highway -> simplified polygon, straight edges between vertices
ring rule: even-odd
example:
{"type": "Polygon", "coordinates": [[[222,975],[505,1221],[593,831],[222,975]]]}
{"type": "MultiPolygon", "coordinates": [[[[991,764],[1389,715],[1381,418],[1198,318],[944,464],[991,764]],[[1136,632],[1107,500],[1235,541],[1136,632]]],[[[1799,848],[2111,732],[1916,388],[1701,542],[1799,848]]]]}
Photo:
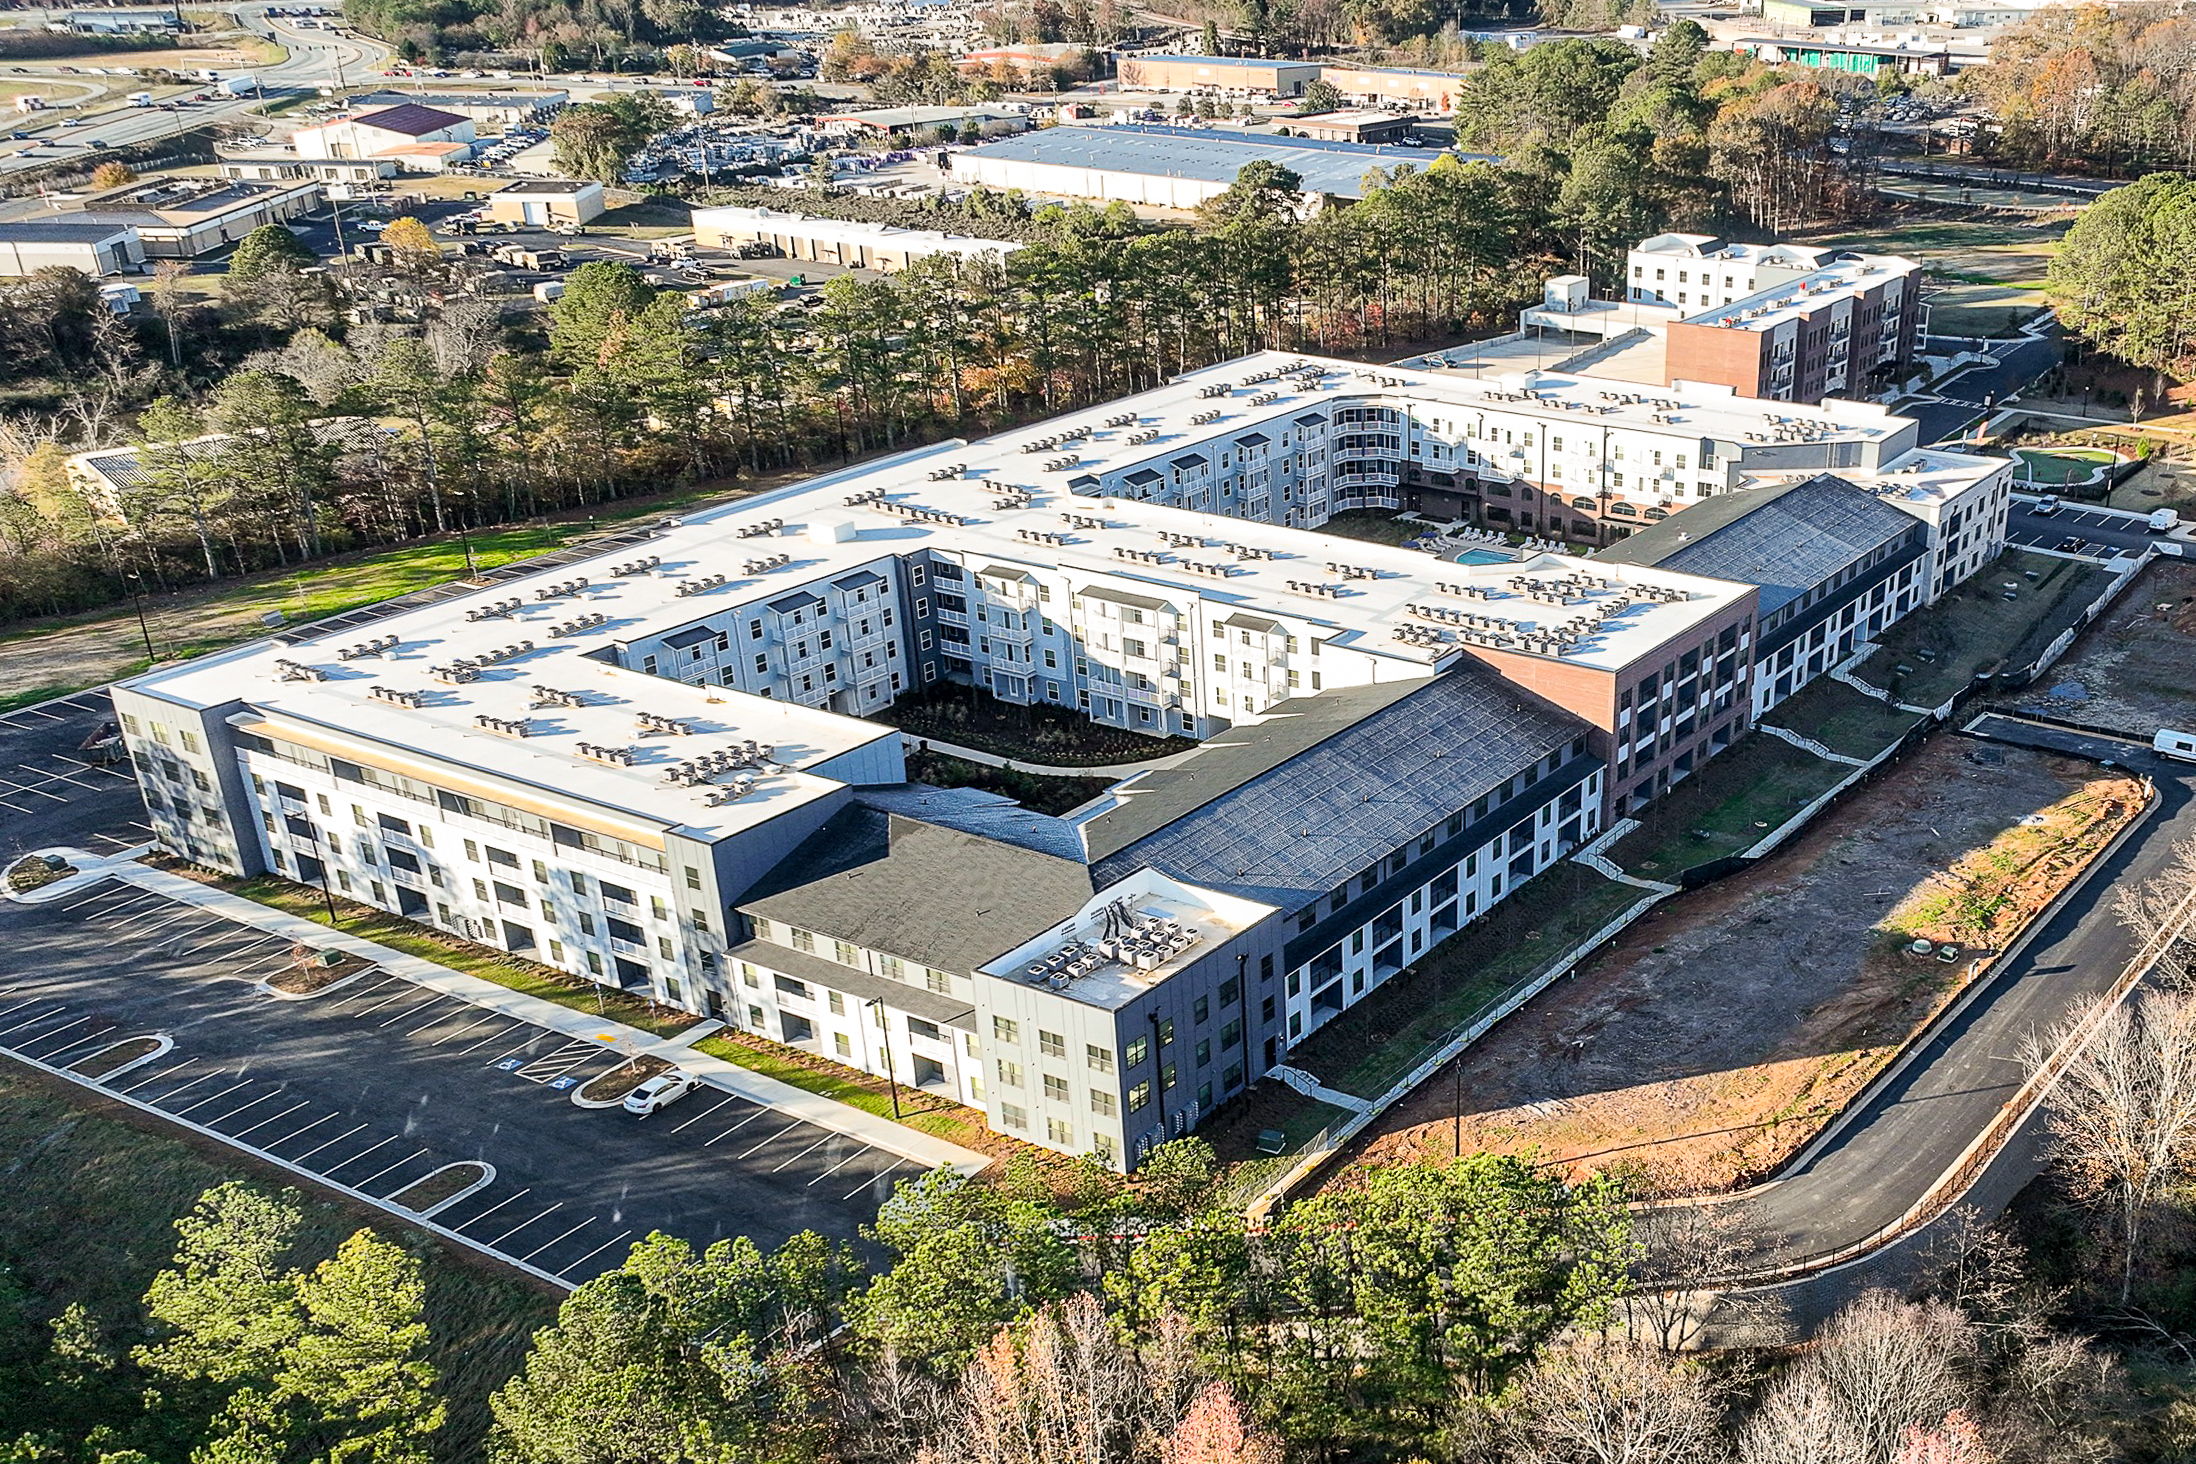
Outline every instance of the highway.
{"type": "MultiPolygon", "coordinates": [[[[114,88],[112,96],[94,110],[65,114],[83,119],[80,126],[64,126],[62,116],[54,113],[18,119],[13,130],[31,134],[29,142],[0,144],[10,150],[0,154],[0,176],[57,161],[152,141],[219,122],[242,122],[268,101],[296,95],[317,95],[322,86],[362,87],[379,83],[391,50],[376,40],[331,31],[298,29],[286,20],[266,16],[267,0],[254,0],[231,8],[243,28],[286,47],[286,59],[266,67],[238,66],[223,70],[260,77],[262,94],[179,106],[176,111],[128,106],[121,98],[137,84],[125,77],[104,77],[98,81],[114,88]]],[[[78,78],[61,73],[62,62],[25,63],[19,68],[28,76],[78,84],[78,78]]],[[[104,65],[127,65],[128,52],[100,57],[104,65]]]]}

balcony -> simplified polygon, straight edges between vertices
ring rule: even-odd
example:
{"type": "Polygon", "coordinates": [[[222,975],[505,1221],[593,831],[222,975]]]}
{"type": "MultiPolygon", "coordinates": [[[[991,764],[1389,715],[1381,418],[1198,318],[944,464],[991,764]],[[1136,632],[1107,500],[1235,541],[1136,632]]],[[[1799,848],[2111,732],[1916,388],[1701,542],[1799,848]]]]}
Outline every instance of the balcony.
{"type": "Polygon", "coordinates": [[[971,624],[970,617],[965,611],[951,610],[940,607],[935,612],[938,623],[965,627],[971,624]]]}
{"type": "Polygon", "coordinates": [[[646,959],[651,953],[646,943],[626,940],[615,936],[610,936],[605,938],[609,948],[613,953],[633,958],[646,959]]]}

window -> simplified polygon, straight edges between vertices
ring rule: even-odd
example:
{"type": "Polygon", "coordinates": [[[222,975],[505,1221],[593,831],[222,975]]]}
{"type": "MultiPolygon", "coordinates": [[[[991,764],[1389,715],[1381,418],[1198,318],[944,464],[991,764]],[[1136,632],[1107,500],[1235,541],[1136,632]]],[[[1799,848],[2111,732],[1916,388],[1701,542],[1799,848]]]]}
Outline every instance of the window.
{"type": "Polygon", "coordinates": [[[1093,1071],[1111,1074],[1114,1070],[1114,1059],[1111,1051],[1093,1044],[1086,1044],[1087,1065],[1093,1071]]]}
{"type": "Polygon", "coordinates": [[[1114,1116],[1117,1105],[1115,1095],[1104,1090],[1093,1090],[1090,1095],[1092,1111],[1103,1116],[1114,1116]]]}
{"type": "Polygon", "coordinates": [[[863,965],[861,949],[841,939],[833,942],[834,959],[841,964],[851,966],[859,966],[863,965]]]}
{"type": "Polygon", "coordinates": [[[1043,1079],[1044,1094],[1048,1100],[1065,1103],[1070,1099],[1069,1085],[1065,1079],[1051,1074],[1044,1074],[1043,1079]]]}
{"type": "Polygon", "coordinates": [[[995,1015],[993,1021],[994,1037],[1003,1042],[1015,1043],[1019,1041],[1018,1022],[995,1015]]]}
{"type": "Polygon", "coordinates": [[[1163,1049],[1174,1041],[1175,1025],[1172,1018],[1161,1019],[1158,1025],[1160,1045],[1163,1049]]]}
{"type": "Polygon", "coordinates": [[[933,992],[940,994],[951,995],[953,990],[953,983],[950,973],[932,968],[926,968],[924,975],[926,987],[933,992]]]}
{"type": "Polygon", "coordinates": [[[789,928],[790,943],[793,949],[812,954],[815,949],[815,937],[813,933],[797,928],[789,928]]]}
{"type": "Polygon", "coordinates": [[[851,1042],[845,1033],[834,1033],[833,1037],[835,1049],[838,1056],[843,1059],[851,1059],[851,1042]]]}
{"type": "Polygon", "coordinates": [[[1151,1084],[1148,1079],[1135,1084],[1128,1092],[1128,1110],[1133,1113],[1150,1103],[1151,1093],[1151,1084]]]}
{"type": "Polygon", "coordinates": [[[1027,1129],[1027,1114],[1023,1108],[1014,1104],[1002,1103],[1000,1109],[1002,1122],[1005,1126],[1018,1129],[1027,1129]]]}
{"type": "Polygon", "coordinates": [[[1044,1031],[1040,1029],[1038,1033],[1041,1053],[1047,1057],[1065,1058],[1065,1038],[1059,1034],[1044,1031]]]}
{"type": "MultiPolygon", "coordinates": [[[[1209,1019],[1210,1011],[1209,997],[1201,994],[1195,1000],[1193,1004],[1193,1015],[1196,1023],[1203,1024],[1209,1019]]],[[[1163,1031],[1170,1031],[1170,1028],[1163,1028],[1163,1031]]]]}
{"type": "Polygon", "coordinates": [[[996,1064],[997,1079],[1005,1085],[1019,1088],[1022,1084],[1022,1069],[1019,1063],[1004,1059],[997,1059],[996,1064]]]}
{"type": "Polygon", "coordinates": [[[1067,1121],[1055,1118],[1047,1118],[1047,1134],[1050,1142],[1062,1146],[1072,1146],[1074,1138],[1073,1124],[1067,1121]]]}
{"type": "Polygon", "coordinates": [[[1122,1059],[1124,1066],[1132,1068],[1142,1063],[1148,1054],[1149,1038],[1140,1036],[1131,1041],[1124,1050],[1122,1059]]]}

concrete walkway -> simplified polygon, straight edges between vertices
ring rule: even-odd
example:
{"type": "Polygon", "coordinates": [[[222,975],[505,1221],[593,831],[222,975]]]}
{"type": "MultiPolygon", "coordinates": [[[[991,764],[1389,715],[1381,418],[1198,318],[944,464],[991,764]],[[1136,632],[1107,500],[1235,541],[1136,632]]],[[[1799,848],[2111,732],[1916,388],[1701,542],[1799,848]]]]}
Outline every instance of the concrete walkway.
{"type": "Polygon", "coordinates": [[[990,1163],[988,1157],[847,1105],[805,1091],[687,1046],[701,1033],[690,1030],[665,1039],[612,1019],[589,1015],[313,922],[134,861],[137,851],[107,859],[74,850],[58,850],[81,872],[35,892],[41,902],[77,892],[109,877],[266,932],[318,948],[348,952],[374,962],[387,973],[492,1012],[631,1055],[655,1056],[701,1078],[708,1085],[928,1167],[948,1166],[972,1173],[990,1163]]]}

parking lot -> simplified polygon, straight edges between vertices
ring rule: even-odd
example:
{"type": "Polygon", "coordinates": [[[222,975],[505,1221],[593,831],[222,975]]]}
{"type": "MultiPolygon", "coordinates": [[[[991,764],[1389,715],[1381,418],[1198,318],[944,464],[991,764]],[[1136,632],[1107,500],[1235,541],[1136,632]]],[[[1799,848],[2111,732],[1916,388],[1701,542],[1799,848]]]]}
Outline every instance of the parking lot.
{"type": "Polygon", "coordinates": [[[0,715],[0,854],[9,858],[32,849],[63,845],[110,853],[149,838],[141,799],[126,763],[107,767],[87,759],[80,745],[113,716],[110,698],[102,689],[0,715]]]}
{"type": "Polygon", "coordinates": [[[107,881],[49,906],[0,905],[0,938],[9,944],[11,977],[0,979],[0,1051],[64,1069],[130,1037],[166,1035],[174,1046],[103,1081],[103,1086],[236,1146],[388,1203],[453,1164],[473,1189],[447,1185],[421,1204],[435,1222],[500,1255],[569,1284],[616,1266],[627,1244],[658,1228],[700,1244],[744,1234],[767,1247],[804,1228],[851,1240],[896,1180],[918,1172],[915,1162],[707,1086],[650,1118],[575,1106],[572,1094],[625,1059],[606,1044],[575,1039],[372,970],[308,999],[274,997],[256,985],[295,959],[288,941],[118,881],[107,881]]]}
{"type": "Polygon", "coordinates": [[[2143,518],[2067,504],[2047,514],[2017,500],[2008,516],[2008,541],[2016,547],[2053,550],[2106,560],[2143,553],[2157,537],[2148,533],[2143,518]]]}

